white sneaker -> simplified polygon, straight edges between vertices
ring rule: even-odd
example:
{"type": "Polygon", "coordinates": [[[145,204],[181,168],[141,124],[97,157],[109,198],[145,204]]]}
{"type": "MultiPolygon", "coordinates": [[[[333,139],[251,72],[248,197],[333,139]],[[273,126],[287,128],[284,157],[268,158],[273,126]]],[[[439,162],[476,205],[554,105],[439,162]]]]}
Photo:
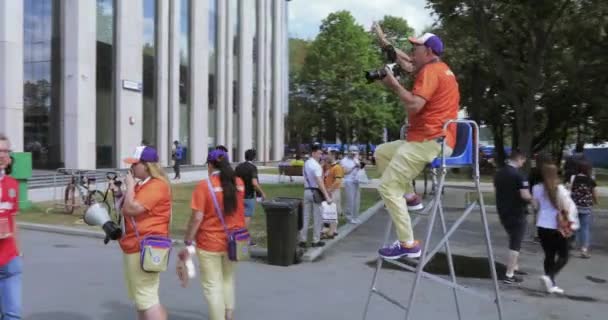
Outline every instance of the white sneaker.
{"type": "Polygon", "coordinates": [[[543,285],[545,289],[548,293],[551,293],[551,290],[554,286],[552,281],[548,276],[544,275],[540,277],[542,287],[543,285]]]}
{"type": "Polygon", "coordinates": [[[556,286],[553,286],[553,287],[549,289],[549,293],[558,294],[564,294],[564,290],[556,286]]]}

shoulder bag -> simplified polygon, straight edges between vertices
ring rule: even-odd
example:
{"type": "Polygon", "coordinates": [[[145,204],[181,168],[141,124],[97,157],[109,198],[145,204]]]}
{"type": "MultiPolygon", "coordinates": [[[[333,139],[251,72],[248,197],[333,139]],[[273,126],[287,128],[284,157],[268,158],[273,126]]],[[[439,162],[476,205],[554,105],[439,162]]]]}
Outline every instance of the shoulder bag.
{"type": "Polygon", "coordinates": [[[228,229],[224,220],[223,213],[220,207],[210,178],[208,181],[208,186],[214,205],[216,214],[221,222],[227,237],[228,255],[229,260],[234,261],[242,261],[250,259],[250,255],[249,246],[251,237],[246,228],[238,228],[231,230],[228,229]]]}

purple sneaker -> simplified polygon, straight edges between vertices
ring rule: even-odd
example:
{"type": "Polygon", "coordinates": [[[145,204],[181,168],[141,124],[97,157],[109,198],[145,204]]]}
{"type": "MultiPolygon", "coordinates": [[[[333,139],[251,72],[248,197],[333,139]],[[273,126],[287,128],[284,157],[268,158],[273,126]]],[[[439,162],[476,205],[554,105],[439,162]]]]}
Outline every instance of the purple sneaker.
{"type": "Polygon", "coordinates": [[[379,249],[379,255],[385,259],[395,260],[405,256],[409,258],[417,258],[421,256],[421,249],[418,241],[415,241],[415,243],[412,247],[408,247],[402,246],[400,241],[396,241],[391,245],[387,247],[379,249]]]}
{"type": "Polygon", "coordinates": [[[412,195],[409,199],[405,194],[404,197],[407,203],[408,209],[410,211],[417,211],[422,210],[424,209],[424,205],[422,202],[421,197],[416,194],[412,195]]]}

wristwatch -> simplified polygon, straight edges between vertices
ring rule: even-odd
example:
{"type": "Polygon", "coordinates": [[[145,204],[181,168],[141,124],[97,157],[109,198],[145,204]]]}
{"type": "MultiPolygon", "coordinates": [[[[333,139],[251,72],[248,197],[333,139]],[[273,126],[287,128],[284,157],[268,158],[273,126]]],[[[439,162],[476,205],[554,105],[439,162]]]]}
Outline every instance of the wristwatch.
{"type": "Polygon", "coordinates": [[[191,240],[187,241],[189,240],[184,240],[184,244],[187,246],[191,246],[193,245],[193,241],[191,240]]]}

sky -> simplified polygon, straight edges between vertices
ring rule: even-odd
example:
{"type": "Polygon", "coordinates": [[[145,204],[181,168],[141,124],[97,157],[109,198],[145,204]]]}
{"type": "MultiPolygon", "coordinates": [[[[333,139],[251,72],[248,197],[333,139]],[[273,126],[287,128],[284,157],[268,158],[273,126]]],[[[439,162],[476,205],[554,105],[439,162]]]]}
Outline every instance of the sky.
{"type": "Polygon", "coordinates": [[[363,25],[366,30],[370,28],[373,21],[381,20],[383,16],[388,15],[398,16],[404,18],[414,28],[416,33],[420,33],[424,28],[432,25],[433,19],[429,10],[425,9],[426,0],[291,0],[289,3],[289,36],[294,37],[308,39],[313,39],[318,32],[322,20],[330,13],[341,10],[349,10],[359,24],[363,25]]]}

